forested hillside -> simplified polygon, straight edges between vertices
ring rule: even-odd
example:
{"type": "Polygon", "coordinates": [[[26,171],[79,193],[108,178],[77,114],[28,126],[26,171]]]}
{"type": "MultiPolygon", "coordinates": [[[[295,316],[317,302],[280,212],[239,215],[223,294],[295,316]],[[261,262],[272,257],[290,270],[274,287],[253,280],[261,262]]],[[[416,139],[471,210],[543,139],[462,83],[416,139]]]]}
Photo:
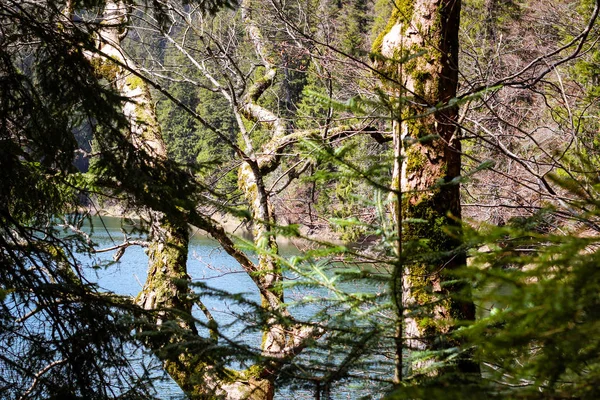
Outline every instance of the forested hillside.
{"type": "Polygon", "coordinates": [[[143,399],[169,396],[155,389],[157,365],[190,399],[357,398],[464,399],[599,398],[600,369],[599,170],[600,2],[591,0],[362,0],[285,2],[273,0],[0,0],[0,325],[0,397],[8,399],[143,399]],[[220,289],[204,276],[194,276],[197,261],[191,253],[190,231],[207,234],[251,284],[253,294],[220,289]],[[126,266],[121,260],[134,247],[143,247],[149,267],[136,298],[102,290],[86,271],[101,275],[126,266]],[[97,245],[90,215],[114,206],[137,223],[107,249],[97,245]],[[281,243],[291,241],[299,248],[292,256],[280,251],[281,243]],[[100,261],[104,252],[113,252],[113,263],[100,261]]]}

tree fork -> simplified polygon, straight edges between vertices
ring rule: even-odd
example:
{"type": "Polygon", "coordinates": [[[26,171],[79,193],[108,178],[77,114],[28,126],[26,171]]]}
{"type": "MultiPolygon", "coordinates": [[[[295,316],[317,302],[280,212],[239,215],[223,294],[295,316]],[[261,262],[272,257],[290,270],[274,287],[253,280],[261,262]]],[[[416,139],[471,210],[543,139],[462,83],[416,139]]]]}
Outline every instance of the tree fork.
{"type": "MultiPolygon", "coordinates": [[[[145,342],[148,347],[159,354],[165,345],[183,344],[179,354],[161,356],[165,369],[183,390],[193,399],[270,399],[274,396],[272,382],[250,374],[245,374],[226,369],[219,371],[213,366],[202,360],[185,347],[185,343],[196,342],[203,340],[197,333],[192,315],[193,299],[189,286],[190,278],[187,273],[187,260],[189,240],[188,222],[184,215],[171,215],[151,208],[148,212],[150,219],[150,242],[148,250],[149,262],[147,281],[135,302],[146,310],[156,310],[156,320],[149,323],[145,342]],[[165,322],[175,322],[181,329],[175,330],[167,326],[165,322]]],[[[96,68],[97,73],[112,83],[115,88],[126,100],[123,105],[123,113],[130,122],[128,138],[135,148],[145,151],[159,163],[167,161],[167,153],[149,89],[146,81],[130,72],[136,68],[124,55],[120,46],[126,32],[127,9],[121,0],[106,2],[104,20],[111,22],[99,32],[98,49],[101,56],[89,54],[90,61],[96,68]]],[[[159,206],[151,193],[141,193],[142,204],[159,206]]],[[[211,234],[225,233],[214,227],[205,219],[198,216],[202,226],[209,225],[211,234]]]]}

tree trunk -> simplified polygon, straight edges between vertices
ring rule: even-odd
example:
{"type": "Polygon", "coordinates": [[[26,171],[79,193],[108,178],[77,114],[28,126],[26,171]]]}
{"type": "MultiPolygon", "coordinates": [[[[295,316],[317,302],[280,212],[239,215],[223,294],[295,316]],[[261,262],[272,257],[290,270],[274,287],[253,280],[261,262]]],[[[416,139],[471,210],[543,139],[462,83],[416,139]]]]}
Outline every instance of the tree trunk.
{"type": "MultiPolygon", "coordinates": [[[[221,227],[209,218],[199,214],[194,205],[189,205],[182,211],[177,207],[164,207],[165,202],[180,204],[179,199],[159,199],[144,193],[141,202],[150,208],[152,243],[149,250],[149,274],[143,289],[137,298],[138,304],[156,313],[156,320],[150,321],[146,344],[163,359],[166,370],[188,395],[195,398],[252,399],[272,399],[274,395],[274,381],[281,367],[305,348],[310,341],[323,333],[321,327],[296,323],[285,306],[283,291],[280,284],[283,278],[278,257],[278,247],[272,231],[276,221],[272,213],[271,195],[265,187],[264,181],[280,164],[285,149],[303,138],[322,137],[321,132],[290,131],[286,120],[259,102],[261,97],[275,82],[277,70],[271,62],[278,57],[271,44],[263,38],[260,26],[251,16],[256,5],[252,0],[244,0],[241,9],[245,29],[265,72],[256,80],[249,80],[243,91],[234,96],[200,64],[195,64],[205,76],[230,103],[246,146],[245,151],[191,110],[187,111],[216,134],[222,137],[240,158],[241,165],[238,171],[238,188],[243,192],[252,218],[254,243],[258,251],[258,261],[254,262],[237,248],[221,227]],[[206,231],[218,241],[226,252],[235,258],[255,284],[261,298],[263,324],[262,357],[256,364],[243,371],[235,371],[201,356],[191,345],[215,340],[217,332],[213,328],[210,339],[198,336],[191,313],[193,304],[186,267],[188,239],[187,230],[188,223],[206,231]],[[248,120],[270,131],[272,138],[259,147],[244,127],[248,120]],[[175,349],[167,355],[164,349],[175,349]],[[174,322],[179,329],[171,330],[174,322]]],[[[104,16],[105,24],[97,43],[103,57],[91,56],[98,70],[127,100],[122,110],[130,122],[131,141],[137,149],[143,149],[158,161],[166,161],[166,151],[147,83],[130,71],[137,71],[137,66],[124,55],[120,44],[126,33],[127,11],[121,1],[107,2],[104,16]]],[[[363,131],[369,134],[373,129],[352,126],[329,129],[332,138],[363,131]]],[[[191,56],[166,31],[165,38],[186,55],[191,56]]],[[[200,304],[200,309],[207,314],[207,310],[200,304]]]]}
{"type": "MultiPolygon", "coordinates": [[[[144,151],[159,162],[167,160],[167,153],[149,89],[144,81],[130,72],[125,66],[133,67],[121,49],[121,41],[126,35],[127,7],[121,2],[107,2],[104,14],[104,22],[107,27],[101,30],[97,47],[103,56],[91,58],[98,73],[108,80],[125,100],[122,109],[129,122],[128,138],[135,148],[144,151]]],[[[188,230],[186,221],[166,216],[162,213],[154,210],[149,210],[151,246],[148,250],[149,262],[148,279],[142,291],[138,296],[137,301],[144,309],[179,310],[191,316],[191,304],[188,299],[189,289],[187,283],[189,279],[186,268],[188,249],[188,230]]],[[[181,320],[179,324],[195,332],[193,324],[188,317],[186,321],[181,320]]],[[[157,321],[158,325],[170,318],[158,317],[157,321]]]]}
{"type": "MultiPolygon", "coordinates": [[[[149,327],[155,333],[147,335],[146,345],[157,352],[165,364],[165,369],[184,391],[193,399],[243,399],[268,400],[274,397],[274,379],[281,360],[294,355],[304,347],[307,338],[314,336],[315,327],[283,326],[276,320],[282,316],[291,318],[283,307],[283,294],[279,286],[281,275],[277,258],[277,243],[269,233],[274,220],[272,216],[269,196],[264,187],[263,177],[274,169],[279,163],[275,150],[264,148],[260,157],[246,157],[240,168],[238,183],[246,198],[253,216],[255,245],[262,251],[256,264],[236,248],[223,230],[212,221],[189,209],[188,219],[151,210],[151,244],[148,251],[149,265],[147,281],[136,300],[144,309],[156,311],[156,319],[149,327]],[[212,365],[194,354],[194,350],[186,348],[187,343],[209,340],[198,336],[192,316],[193,301],[189,287],[190,278],[187,273],[188,221],[211,234],[229,254],[237,259],[256,284],[261,296],[263,309],[273,315],[264,331],[262,349],[265,361],[243,371],[236,371],[221,367],[219,371],[212,365]],[[180,345],[172,355],[160,355],[166,345],[180,345]],[[180,329],[173,331],[165,322],[176,322],[180,329]]],[[[102,30],[97,46],[103,57],[90,56],[97,68],[127,100],[122,110],[130,122],[130,139],[136,148],[142,149],[158,160],[166,160],[167,154],[148,85],[140,78],[129,72],[137,67],[125,57],[120,46],[126,32],[127,10],[122,2],[107,2],[104,17],[107,27],[102,30]]],[[[266,80],[249,89],[248,100],[245,104],[249,115],[258,116],[257,122],[271,119],[269,112],[253,102],[271,85],[275,69],[267,71],[266,80]]],[[[285,132],[276,124],[275,139],[280,140],[285,132]]],[[[251,26],[251,36],[261,34],[251,26]]],[[[259,44],[260,38],[253,37],[259,44]]]]}
{"type": "MultiPolygon", "coordinates": [[[[460,285],[447,283],[454,278],[448,274],[466,264],[465,254],[457,249],[461,243],[458,233],[461,211],[460,206],[459,185],[453,180],[460,175],[461,161],[457,122],[457,107],[448,104],[456,95],[458,76],[458,39],[460,0],[398,0],[387,28],[374,43],[374,52],[382,55],[375,65],[383,74],[384,84],[392,95],[402,99],[398,110],[394,110],[393,127],[396,156],[392,187],[403,195],[392,211],[394,221],[403,228],[398,231],[404,248],[402,254],[417,255],[406,262],[402,262],[395,266],[393,283],[400,319],[404,324],[399,331],[402,336],[398,341],[398,357],[405,351],[444,350],[461,344],[450,335],[459,320],[474,320],[474,306],[471,301],[457,300],[452,296],[464,288],[460,285]],[[451,234],[448,230],[449,226],[457,229],[451,234]]],[[[466,356],[459,361],[457,367],[459,372],[478,372],[479,367],[466,356]]],[[[412,364],[415,370],[431,365],[434,360],[430,359],[412,364]]],[[[400,369],[397,373],[399,381],[403,373],[400,369]]],[[[396,367],[402,369],[401,362],[396,367]]]]}

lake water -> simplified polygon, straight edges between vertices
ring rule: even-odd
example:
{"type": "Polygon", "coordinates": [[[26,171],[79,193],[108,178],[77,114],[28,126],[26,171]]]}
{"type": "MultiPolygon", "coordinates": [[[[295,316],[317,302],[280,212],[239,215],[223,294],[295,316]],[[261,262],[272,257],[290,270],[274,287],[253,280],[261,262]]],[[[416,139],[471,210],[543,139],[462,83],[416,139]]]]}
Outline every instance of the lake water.
{"type": "MultiPolygon", "coordinates": [[[[219,246],[217,242],[202,234],[196,232],[191,235],[188,263],[188,273],[194,282],[202,282],[213,288],[239,294],[243,293],[248,300],[259,302],[259,297],[255,285],[235,260],[224,252],[219,246]]],[[[101,288],[118,294],[136,296],[141,289],[146,279],[148,260],[143,248],[136,246],[128,248],[118,263],[98,270],[87,269],[86,276],[89,280],[98,284],[101,288]]],[[[124,225],[121,219],[104,217],[92,219],[93,231],[92,238],[99,248],[107,248],[123,242],[122,228],[129,232],[133,227],[124,225]]],[[[235,322],[234,313],[242,311],[237,304],[222,299],[210,298],[203,298],[203,302],[222,326],[235,322]]],[[[234,324],[227,328],[225,334],[236,340],[241,340],[248,344],[259,347],[261,339],[260,333],[246,333],[241,324],[234,324]]],[[[183,393],[175,383],[168,377],[162,380],[157,378],[156,385],[160,398],[167,399],[184,399],[183,393]]],[[[275,398],[284,399],[292,397],[296,399],[314,398],[312,393],[307,391],[297,391],[292,394],[287,390],[278,394],[275,398]]],[[[281,253],[288,255],[299,254],[300,250],[292,244],[280,245],[281,253]]],[[[112,260],[114,252],[98,254],[96,261],[105,262],[112,260]]],[[[286,292],[286,301],[302,298],[305,293],[286,292]]],[[[297,307],[294,312],[305,316],[314,311],[309,307],[297,307]]],[[[354,398],[352,394],[342,390],[336,398],[354,398]]],[[[203,315],[198,311],[197,319],[204,319],[203,315]]]]}

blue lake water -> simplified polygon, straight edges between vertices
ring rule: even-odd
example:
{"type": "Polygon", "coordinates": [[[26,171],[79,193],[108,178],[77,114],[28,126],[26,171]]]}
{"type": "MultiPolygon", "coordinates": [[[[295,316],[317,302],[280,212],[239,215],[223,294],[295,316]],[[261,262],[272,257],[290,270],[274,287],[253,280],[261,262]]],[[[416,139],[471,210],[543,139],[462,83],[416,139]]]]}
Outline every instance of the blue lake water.
{"type": "MultiPolygon", "coordinates": [[[[248,300],[259,302],[259,297],[255,285],[235,260],[224,252],[219,246],[217,242],[198,232],[193,232],[189,248],[188,273],[194,282],[201,282],[213,288],[239,294],[243,293],[248,300]]],[[[97,270],[87,269],[85,275],[87,279],[98,284],[101,288],[118,294],[136,296],[142,288],[146,278],[148,260],[143,248],[134,246],[128,248],[118,263],[97,270]]],[[[202,299],[221,327],[230,324],[224,333],[232,339],[237,341],[241,340],[247,344],[258,347],[261,340],[261,334],[257,332],[251,333],[245,332],[243,324],[231,324],[236,321],[235,313],[241,312],[240,306],[231,301],[208,297],[202,299]]],[[[92,238],[99,248],[109,248],[123,242],[122,228],[129,232],[134,227],[127,225],[120,219],[106,217],[101,220],[94,217],[92,238]]],[[[156,379],[156,387],[161,399],[179,399],[184,398],[182,391],[170,378],[156,379]]],[[[296,399],[315,398],[311,391],[298,391],[291,393],[287,389],[275,397],[283,400],[292,397],[296,399]]],[[[302,293],[291,291],[286,293],[286,300],[292,302],[310,294],[303,289],[302,293]]],[[[279,246],[282,253],[288,255],[299,254],[301,250],[290,244],[279,246]]],[[[305,317],[313,311],[310,307],[296,307],[294,315],[305,317]]],[[[96,262],[105,262],[112,259],[114,252],[97,254],[96,262]]],[[[352,392],[342,391],[334,398],[353,398],[352,392]]],[[[201,320],[205,317],[198,311],[196,317],[201,320]]],[[[133,234],[130,238],[137,238],[133,234]]]]}

